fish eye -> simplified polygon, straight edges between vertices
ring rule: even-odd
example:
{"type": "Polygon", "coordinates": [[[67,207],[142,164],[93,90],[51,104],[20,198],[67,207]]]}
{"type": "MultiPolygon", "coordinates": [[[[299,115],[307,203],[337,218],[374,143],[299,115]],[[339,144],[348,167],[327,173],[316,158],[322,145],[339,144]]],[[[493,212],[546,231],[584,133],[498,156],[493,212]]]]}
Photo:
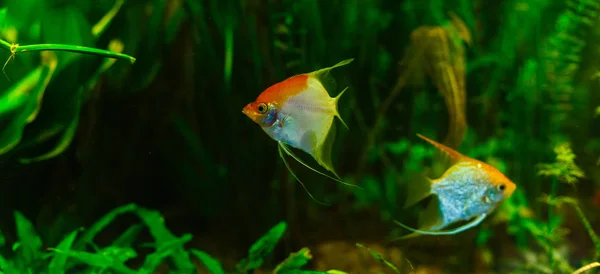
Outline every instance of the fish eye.
{"type": "Polygon", "coordinates": [[[500,191],[504,191],[506,188],[505,184],[501,184],[498,186],[498,190],[500,191]]]}
{"type": "Polygon", "coordinates": [[[262,114],[266,113],[268,108],[266,104],[264,103],[260,103],[257,108],[258,112],[262,114]]]}

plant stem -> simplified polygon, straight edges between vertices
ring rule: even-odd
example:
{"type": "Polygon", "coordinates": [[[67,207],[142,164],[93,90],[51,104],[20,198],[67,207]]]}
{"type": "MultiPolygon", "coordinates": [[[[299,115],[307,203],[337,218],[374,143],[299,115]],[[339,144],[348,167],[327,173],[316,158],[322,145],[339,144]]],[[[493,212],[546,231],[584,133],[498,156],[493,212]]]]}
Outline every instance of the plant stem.
{"type": "Polygon", "coordinates": [[[132,65],[134,63],[137,59],[129,55],[114,52],[107,50],[86,47],[60,44],[41,44],[29,45],[21,46],[17,44],[11,44],[4,40],[0,39],[0,48],[7,50],[14,54],[25,52],[42,51],[63,51],[95,55],[104,57],[117,59],[130,61],[132,65]]]}
{"type": "MultiPolygon", "coordinates": [[[[558,185],[558,181],[556,177],[552,177],[550,195],[549,199],[552,200],[556,197],[556,193],[558,185]]],[[[553,258],[553,251],[552,242],[549,240],[548,242],[549,248],[548,252],[550,265],[552,265],[554,261],[553,258]]],[[[551,220],[554,216],[553,215],[553,207],[549,205],[548,210],[548,229],[550,229],[551,224],[551,220]]]]}

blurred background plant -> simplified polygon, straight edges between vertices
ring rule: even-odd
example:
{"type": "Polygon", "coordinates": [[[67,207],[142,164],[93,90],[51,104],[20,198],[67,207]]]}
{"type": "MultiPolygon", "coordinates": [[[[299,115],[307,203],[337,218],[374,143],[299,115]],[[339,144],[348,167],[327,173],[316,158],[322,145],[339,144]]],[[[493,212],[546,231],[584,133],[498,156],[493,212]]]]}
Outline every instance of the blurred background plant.
{"type": "Polygon", "coordinates": [[[600,159],[600,99],[597,61],[600,57],[598,19],[600,0],[518,0],[496,1],[468,0],[337,0],[325,1],[303,0],[123,0],[69,1],[5,0],[0,7],[0,37],[9,45],[65,44],[108,50],[137,58],[135,62],[65,51],[11,52],[15,47],[4,48],[5,74],[0,77],[0,113],[3,125],[0,140],[3,181],[0,190],[0,230],[3,255],[11,256],[7,243],[19,243],[14,251],[23,253],[21,262],[1,264],[22,271],[75,264],[74,251],[92,258],[112,246],[110,256],[98,259],[103,265],[84,260],[85,271],[131,269],[160,271],[190,269],[191,262],[202,261],[198,269],[232,269],[248,255],[247,248],[275,223],[285,220],[287,233],[262,266],[273,270],[293,252],[291,263],[322,271],[333,269],[356,273],[424,271],[428,273],[566,273],[600,259],[595,230],[600,224],[600,159]],[[239,111],[267,87],[291,75],[329,66],[350,57],[357,61],[334,73],[340,87],[351,87],[340,102],[340,113],[351,129],[338,131],[334,148],[334,166],[347,181],[361,185],[365,191],[344,188],[295,164],[294,168],[317,198],[335,205],[327,208],[312,202],[278,159],[275,143],[239,111]],[[384,245],[389,238],[405,232],[392,225],[392,219],[413,224],[421,207],[403,209],[405,185],[424,173],[434,177],[444,172],[433,148],[415,137],[418,132],[496,167],[517,184],[517,192],[479,227],[452,237],[421,237],[393,246],[384,245]],[[154,233],[123,237],[141,231],[134,214],[125,214],[94,237],[93,245],[77,246],[78,237],[95,229],[91,225],[107,212],[131,203],[160,211],[169,227],[169,237],[158,239],[154,233]],[[382,265],[355,242],[361,242],[397,268],[382,265]],[[154,252],[125,239],[154,240],[154,252]],[[31,263],[39,259],[47,263],[36,266],[31,263]],[[159,253],[161,244],[171,251],[159,253]]]}

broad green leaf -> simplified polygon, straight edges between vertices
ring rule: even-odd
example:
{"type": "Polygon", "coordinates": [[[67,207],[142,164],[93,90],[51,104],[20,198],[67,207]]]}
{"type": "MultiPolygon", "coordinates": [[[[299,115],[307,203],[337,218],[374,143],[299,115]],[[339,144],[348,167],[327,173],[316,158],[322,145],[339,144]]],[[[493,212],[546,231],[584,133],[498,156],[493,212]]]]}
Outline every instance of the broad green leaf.
{"type": "Polygon", "coordinates": [[[113,261],[121,263],[124,263],[131,259],[136,258],[138,254],[137,253],[133,248],[127,247],[122,247],[110,246],[105,248],[103,248],[101,253],[105,256],[110,257],[113,261]]]}
{"type": "MultiPolygon", "coordinates": [[[[78,100],[75,100],[74,105],[75,112],[70,123],[69,124],[54,149],[42,155],[32,158],[26,158],[20,159],[21,162],[26,164],[49,159],[59,155],[68,148],[76,133],[79,122],[81,107],[85,100],[87,91],[93,88],[97,83],[102,74],[116,62],[116,59],[107,59],[109,58],[103,60],[103,62],[95,73],[84,86],[81,86],[76,94],[78,100]]],[[[120,53],[123,49],[123,44],[118,40],[112,40],[109,44],[109,50],[111,51],[120,53]]],[[[40,135],[33,140],[43,140],[40,135]]],[[[41,131],[42,134],[46,134],[46,131],[41,131]]],[[[31,146],[31,143],[27,144],[31,146]]]]}
{"type": "MultiPolygon", "coordinates": [[[[60,253],[59,254],[55,254],[52,260],[49,265],[49,269],[50,273],[65,273],[67,269],[66,268],[67,255],[60,253]]],[[[68,251],[71,247],[78,233],[82,229],[77,229],[71,233],[61,241],[57,247],[57,249],[68,251]]]]}
{"type": "Polygon", "coordinates": [[[113,241],[111,246],[116,247],[131,247],[136,238],[141,231],[144,227],[142,224],[137,224],[130,227],[114,241],[113,241]]]}
{"type": "Polygon", "coordinates": [[[256,242],[252,245],[249,251],[249,256],[241,261],[236,267],[239,270],[245,272],[255,269],[261,266],[264,262],[264,258],[270,255],[285,231],[287,226],[286,222],[280,222],[270,230],[256,242]]]}
{"type": "Polygon", "coordinates": [[[77,240],[75,244],[73,249],[80,250],[84,249],[86,244],[91,243],[97,234],[116,219],[120,215],[131,212],[135,211],[137,209],[137,205],[133,204],[129,204],[124,206],[119,207],[106,214],[95,223],[88,229],[83,233],[82,237],[77,240]]]}
{"type": "Polygon", "coordinates": [[[220,262],[212,257],[207,253],[203,251],[192,249],[191,252],[194,255],[198,258],[210,273],[215,274],[225,274],[225,272],[220,262]]]}
{"type": "Polygon", "coordinates": [[[183,242],[180,242],[181,239],[174,236],[167,228],[164,223],[164,219],[159,212],[142,208],[137,208],[136,213],[143,221],[145,223],[154,239],[156,244],[156,251],[160,250],[164,252],[164,248],[169,247],[170,257],[172,258],[177,270],[180,271],[187,272],[191,271],[195,268],[183,246],[183,242]]]}
{"type": "Polygon", "coordinates": [[[299,252],[292,253],[282,262],[276,267],[273,273],[276,274],[283,274],[288,273],[293,270],[298,270],[308,263],[312,258],[309,248],[305,247],[298,251],[299,252]]]}
{"type": "Polygon", "coordinates": [[[69,257],[76,259],[85,264],[103,269],[112,269],[120,273],[126,273],[137,274],[138,272],[131,269],[122,263],[110,257],[103,254],[96,254],[82,251],[70,250],[50,249],[59,254],[63,254],[69,257]]]}
{"type": "Polygon", "coordinates": [[[33,121],[38,114],[41,103],[41,99],[57,65],[56,55],[51,52],[42,52],[42,65],[32,72],[26,77],[14,85],[0,97],[0,116],[10,119],[8,125],[3,126],[2,131],[0,131],[0,154],[4,154],[13,148],[21,141],[23,134],[23,130],[27,124],[33,121]]]}
{"type": "Polygon", "coordinates": [[[58,142],[56,146],[50,151],[46,153],[36,157],[30,158],[21,158],[20,162],[25,164],[29,164],[29,163],[41,161],[53,158],[59,155],[68,148],[72,140],[75,135],[79,121],[79,115],[81,104],[78,102],[76,106],[76,113],[73,118],[71,122],[67,127],[61,138],[58,142]]]}
{"type": "Polygon", "coordinates": [[[18,211],[15,211],[14,214],[16,225],[17,236],[21,245],[19,249],[20,256],[24,259],[25,264],[30,265],[35,261],[42,257],[42,242],[35,229],[32,223],[24,216],[18,211]]]}
{"type": "MultiPolygon", "coordinates": [[[[155,269],[162,263],[165,258],[171,256],[176,259],[183,254],[187,256],[187,252],[182,247],[193,238],[191,234],[186,234],[181,237],[163,244],[153,253],[147,256],[140,271],[142,273],[154,273],[155,269]]],[[[191,268],[185,270],[185,272],[190,271],[195,268],[192,264],[191,268]]]]}

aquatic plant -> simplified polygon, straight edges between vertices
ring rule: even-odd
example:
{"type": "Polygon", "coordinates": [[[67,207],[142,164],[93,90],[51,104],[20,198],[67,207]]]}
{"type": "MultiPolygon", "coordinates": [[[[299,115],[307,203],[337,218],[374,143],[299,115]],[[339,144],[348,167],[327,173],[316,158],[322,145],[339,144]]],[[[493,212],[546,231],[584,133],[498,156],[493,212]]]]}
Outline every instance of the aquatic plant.
{"type": "MultiPolygon", "coordinates": [[[[165,259],[172,261],[174,269],[188,273],[194,268],[187,251],[183,250],[183,245],[193,237],[189,233],[177,238],[166,227],[162,217],[157,211],[149,210],[134,204],[130,204],[115,209],[108,213],[87,229],[79,228],[66,235],[57,246],[44,251],[42,240],[36,231],[32,223],[19,212],[15,212],[16,229],[18,240],[12,246],[13,255],[0,257],[0,271],[7,274],[18,273],[67,273],[72,270],[78,273],[99,273],[108,269],[122,273],[152,273],[165,259]],[[141,266],[136,271],[125,264],[126,262],[139,256],[132,245],[144,226],[136,225],[130,227],[109,246],[99,247],[94,242],[94,238],[107,226],[114,222],[119,216],[128,213],[132,213],[138,216],[154,238],[154,252],[146,256],[141,266]]],[[[6,241],[4,237],[0,237],[0,247],[4,247],[6,241]]]]}
{"type": "MultiPolygon", "coordinates": [[[[28,163],[47,159],[57,156],[69,146],[75,134],[79,119],[81,106],[84,102],[90,90],[94,88],[104,73],[119,59],[135,62],[135,58],[122,53],[124,44],[118,39],[114,39],[109,42],[109,51],[86,46],[98,42],[102,33],[106,30],[121,7],[124,0],[120,0],[92,27],[77,9],[65,8],[52,8],[40,13],[41,17],[32,17],[26,16],[30,8],[45,10],[45,4],[39,1],[11,2],[0,10],[1,35],[5,40],[0,39],[0,47],[10,53],[9,57],[2,69],[7,79],[19,79],[16,83],[5,89],[0,100],[0,116],[10,121],[0,134],[0,154],[11,152],[21,152],[21,162],[28,163]],[[56,141],[53,149],[36,157],[23,156],[23,151],[50,140],[56,141]],[[98,66],[83,58],[81,53],[114,59],[106,59],[98,66]],[[84,67],[89,67],[88,75],[82,79],[70,80],[75,72],[84,67]],[[62,132],[62,138],[54,138],[62,132]],[[39,31],[43,23],[43,33],[39,31]],[[13,67],[10,60],[14,60],[13,67]]],[[[4,88],[4,80],[0,86],[4,88]]]]}
{"type": "MultiPolygon", "coordinates": [[[[221,264],[204,251],[194,250],[191,251],[205,266],[208,271],[215,274],[228,273],[248,273],[262,266],[265,258],[273,252],[275,246],[283,235],[287,227],[286,222],[280,222],[272,228],[254,243],[249,249],[248,256],[240,261],[235,267],[234,272],[225,271],[221,264]]],[[[285,260],[278,264],[272,272],[274,274],[310,273],[346,274],[345,272],[339,270],[317,271],[301,270],[312,258],[309,248],[305,247],[295,252],[290,254],[285,260]]]]}

